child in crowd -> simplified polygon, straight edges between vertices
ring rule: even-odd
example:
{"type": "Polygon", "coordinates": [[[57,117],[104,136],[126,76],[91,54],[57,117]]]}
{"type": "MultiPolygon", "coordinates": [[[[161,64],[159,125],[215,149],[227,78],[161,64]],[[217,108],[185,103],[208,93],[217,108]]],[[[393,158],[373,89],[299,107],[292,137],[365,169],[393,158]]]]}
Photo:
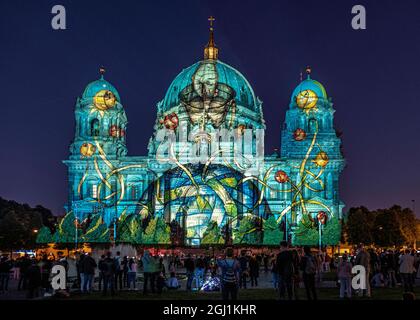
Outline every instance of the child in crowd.
{"type": "Polygon", "coordinates": [[[175,272],[171,272],[170,277],[167,281],[167,288],[170,290],[176,290],[180,288],[179,282],[177,278],[176,277],[175,272]]]}

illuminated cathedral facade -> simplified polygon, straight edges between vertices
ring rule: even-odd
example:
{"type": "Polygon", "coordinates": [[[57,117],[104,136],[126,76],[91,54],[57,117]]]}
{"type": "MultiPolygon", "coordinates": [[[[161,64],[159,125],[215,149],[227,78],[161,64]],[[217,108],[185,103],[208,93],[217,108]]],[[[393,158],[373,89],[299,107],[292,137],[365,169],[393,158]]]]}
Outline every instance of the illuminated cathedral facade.
{"type": "MultiPolygon", "coordinates": [[[[268,155],[264,152],[265,123],[263,115],[263,103],[255,94],[249,82],[239,71],[218,59],[219,54],[211,26],[209,41],[204,50],[204,59],[181,71],[170,85],[165,96],[156,106],[156,118],[153,135],[150,139],[147,156],[130,156],[126,147],[127,119],[120,95],[114,86],[104,78],[103,68],[99,79],[88,84],[75,106],[75,136],[70,148],[70,156],[64,162],[68,169],[68,197],[65,216],[54,233],[50,235],[55,242],[114,242],[148,245],[202,246],[209,245],[277,245],[285,239],[296,245],[334,245],[340,241],[342,213],[344,205],[339,196],[339,178],[345,164],[341,149],[341,141],[333,125],[335,111],[323,85],[312,78],[310,67],[306,71],[306,75],[293,91],[282,127],[280,152],[268,155]]],[[[129,124],[137,125],[134,118],[129,124]]]]}

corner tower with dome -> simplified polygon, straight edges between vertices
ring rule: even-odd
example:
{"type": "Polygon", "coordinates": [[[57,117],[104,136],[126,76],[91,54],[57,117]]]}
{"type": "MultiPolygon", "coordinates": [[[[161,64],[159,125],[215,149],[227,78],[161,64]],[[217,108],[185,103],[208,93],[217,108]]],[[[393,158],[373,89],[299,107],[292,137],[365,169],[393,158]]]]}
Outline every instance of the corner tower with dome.
{"type": "MultiPolygon", "coordinates": [[[[242,246],[257,245],[278,245],[284,238],[294,244],[334,245],[340,242],[342,211],[344,206],[339,197],[339,176],[345,164],[341,151],[341,141],[333,126],[334,109],[323,85],[311,78],[311,70],[307,67],[307,78],[298,84],[292,95],[281,135],[281,152],[270,155],[264,155],[265,127],[262,102],[255,94],[249,82],[238,70],[219,60],[219,50],[216,45],[211,17],[210,38],[204,49],[204,58],[179,73],[170,85],[164,98],[157,104],[155,130],[149,142],[147,156],[130,156],[126,147],[127,120],[118,90],[106,80],[102,68],[100,78],[87,86],[75,107],[75,136],[70,148],[70,155],[67,160],[69,189],[65,216],[50,240],[55,242],[124,243],[139,245],[201,246],[230,244],[242,246]]],[[[136,119],[132,119],[130,125],[136,125],[136,119]]]]}

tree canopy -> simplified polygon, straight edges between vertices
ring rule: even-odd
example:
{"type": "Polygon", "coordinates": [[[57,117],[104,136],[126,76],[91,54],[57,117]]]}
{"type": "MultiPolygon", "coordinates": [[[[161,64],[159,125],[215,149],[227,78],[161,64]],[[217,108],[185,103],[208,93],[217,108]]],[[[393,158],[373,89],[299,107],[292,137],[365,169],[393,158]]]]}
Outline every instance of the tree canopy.
{"type": "Polygon", "coordinates": [[[29,249],[34,247],[38,233],[42,231],[44,235],[48,230],[42,229],[43,225],[51,231],[53,231],[55,219],[51,211],[39,205],[34,208],[29,206],[28,204],[21,204],[14,201],[7,200],[0,197],[0,250],[25,249],[29,249]]]}
{"type": "Polygon", "coordinates": [[[387,209],[380,209],[371,211],[364,207],[351,208],[348,213],[344,226],[345,234],[345,239],[348,243],[353,244],[363,243],[368,245],[373,244],[384,247],[408,245],[412,246],[416,240],[416,230],[418,222],[412,210],[408,208],[405,208],[395,205],[387,209]]]}

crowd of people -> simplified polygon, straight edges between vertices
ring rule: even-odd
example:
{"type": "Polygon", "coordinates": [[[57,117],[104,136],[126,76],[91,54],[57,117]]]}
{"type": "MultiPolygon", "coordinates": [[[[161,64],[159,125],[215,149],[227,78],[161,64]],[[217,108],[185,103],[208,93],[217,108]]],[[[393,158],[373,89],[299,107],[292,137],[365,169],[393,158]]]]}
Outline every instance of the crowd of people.
{"type": "Polygon", "coordinates": [[[67,259],[61,254],[57,257],[49,257],[45,255],[38,259],[33,256],[31,257],[27,255],[14,260],[11,259],[7,256],[2,256],[0,262],[0,294],[6,293],[9,289],[9,282],[11,278],[17,281],[17,291],[27,291],[27,297],[30,299],[41,296],[42,290],[44,295],[51,295],[52,291],[50,279],[52,269],[54,265],[62,265],[68,271],[68,266],[67,259]]]}
{"type": "Polygon", "coordinates": [[[353,270],[354,265],[363,266],[365,272],[365,285],[358,293],[367,297],[371,296],[371,287],[394,287],[401,284],[405,292],[413,292],[416,277],[420,276],[420,255],[414,251],[406,250],[402,251],[366,249],[361,245],[353,252],[330,257],[326,252],[313,250],[309,247],[291,247],[284,241],[276,253],[254,253],[250,250],[242,250],[235,256],[233,248],[226,248],[223,255],[172,255],[152,254],[149,250],[145,250],[140,257],[122,256],[119,251],[114,255],[109,252],[96,259],[89,253],[79,253],[75,260],[64,256],[60,251],[57,257],[45,254],[39,259],[26,256],[11,261],[6,255],[0,259],[0,294],[8,290],[10,277],[17,280],[17,291],[26,290],[28,299],[52,294],[51,279],[51,271],[54,265],[58,264],[63,266],[67,272],[69,289],[78,290],[84,295],[96,290],[105,295],[109,293],[113,295],[122,290],[142,290],[143,294],[155,293],[160,294],[165,290],[177,290],[181,288],[180,280],[185,279],[185,290],[221,291],[223,299],[237,299],[239,289],[245,289],[259,286],[260,272],[271,273],[272,286],[277,291],[280,299],[299,300],[299,287],[304,287],[307,300],[314,300],[318,299],[317,287],[326,273],[333,274],[339,288],[339,298],[351,298],[355,291],[352,286],[353,270]],[[69,276],[69,269],[75,269],[73,278],[69,276]]]}

